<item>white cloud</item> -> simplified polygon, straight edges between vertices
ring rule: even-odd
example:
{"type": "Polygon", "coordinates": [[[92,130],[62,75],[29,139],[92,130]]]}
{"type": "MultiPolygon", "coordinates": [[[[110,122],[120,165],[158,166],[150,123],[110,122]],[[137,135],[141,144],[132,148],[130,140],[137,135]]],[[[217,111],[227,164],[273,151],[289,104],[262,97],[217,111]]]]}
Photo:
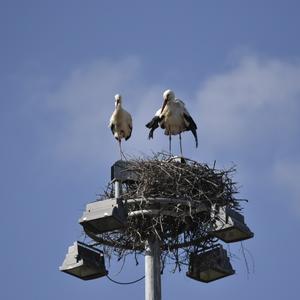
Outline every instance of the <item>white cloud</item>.
{"type": "Polygon", "coordinates": [[[161,150],[159,144],[161,140],[157,134],[155,141],[147,141],[148,130],[145,126],[162,102],[161,94],[162,88],[156,85],[144,86],[142,72],[139,60],[135,58],[131,58],[116,62],[108,61],[98,61],[74,70],[58,89],[48,95],[48,109],[60,115],[62,119],[59,133],[55,134],[52,150],[55,156],[63,160],[80,161],[84,164],[91,165],[98,161],[119,159],[118,147],[108,127],[109,118],[114,109],[114,94],[119,93],[123,95],[123,107],[133,115],[133,137],[128,141],[123,143],[124,152],[132,154],[148,153],[157,147],[161,150]]]}
{"type": "MultiPolygon", "coordinates": [[[[300,93],[300,64],[291,64],[275,60],[260,60],[254,57],[245,57],[234,67],[226,72],[210,77],[201,85],[196,93],[196,101],[193,103],[187,99],[187,106],[199,126],[200,144],[201,150],[206,150],[218,153],[228,150],[259,146],[265,149],[273,148],[272,143],[277,143],[276,147],[281,147],[282,143],[288,144],[293,142],[290,138],[299,133],[300,93]]],[[[109,117],[114,107],[114,93],[122,93],[124,100],[124,107],[133,114],[134,122],[134,133],[132,137],[136,148],[145,144],[144,136],[148,134],[144,125],[162,103],[161,95],[163,88],[154,82],[148,86],[144,83],[142,66],[137,58],[130,58],[122,61],[99,61],[74,70],[55,92],[48,94],[48,101],[51,109],[56,111],[64,116],[64,120],[58,147],[62,153],[67,153],[68,156],[94,152],[92,149],[99,147],[104,138],[106,142],[112,141],[107,125],[109,117]]],[[[157,146],[155,140],[148,145],[157,146]]],[[[157,131],[156,140],[162,137],[157,131]]],[[[175,90],[180,97],[180,91],[175,90]]],[[[111,149],[106,150],[110,153],[111,149]]]]}
{"type": "MultiPolygon", "coordinates": [[[[198,89],[194,103],[185,98],[187,106],[199,126],[200,152],[220,154],[231,150],[250,152],[256,147],[265,152],[272,148],[280,149],[293,142],[292,140],[299,132],[300,64],[291,64],[275,60],[260,60],[255,57],[244,57],[236,65],[226,72],[208,78],[198,89]]],[[[134,121],[134,128],[132,140],[124,144],[124,149],[148,152],[148,148],[159,150],[166,148],[167,143],[160,131],[156,132],[155,140],[148,143],[145,148],[147,131],[144,125],[162,103],[161,93],[164,89],[155,82],[149,85],[144,84],[143,70],[139,60],[135,58],[131,58],[121,61],[97,61],[89,65],[74,70],[58,89],[48,95],[48,100],[51,110],[63,115],[64,119],[57,142],[57,152],[70,158],[85,155],[92,160],[100,154],[110,155],[116,146],[107,127],[109,117],[114,107],[114,93],[122,93],[124,100],[124,107],[132,113],[134,121]]],[[[184,137],[184,142],[188,144],[185,148],[193,148],[193,137],[184,137]]],[[[174,88],[180,98],[181,93],[174,88]]],[[[174,151],[177,146],[177,140],[174,145],[174,151]]]]}
{"type": "Polygon", "coordinates": [[[299,177],[300,171],[300,161],[283,160],[276,163],[274,167],[274,180],[277,186],[278,186],[284,191],[281,196],[284,197],[283,201],[288,201],[292,204],[290,208],[300,216],[300,181],[299,177]]]}
{"type": "Polygon", "coordinates": [[[289,139],[299,132],[300,92],[300,64],[292,64],[274,60],[260,60],[255,57],[245,57],[230,71],[208,78],[197,93],[198,108],[201,122],[201,131],[206,146],[213,152],[219,152],[236,149],[247,151],[247,147],[251,152],[255,147],[268,150],[274,147],[281,147],[282,143],[290,143],[289,139]]]}

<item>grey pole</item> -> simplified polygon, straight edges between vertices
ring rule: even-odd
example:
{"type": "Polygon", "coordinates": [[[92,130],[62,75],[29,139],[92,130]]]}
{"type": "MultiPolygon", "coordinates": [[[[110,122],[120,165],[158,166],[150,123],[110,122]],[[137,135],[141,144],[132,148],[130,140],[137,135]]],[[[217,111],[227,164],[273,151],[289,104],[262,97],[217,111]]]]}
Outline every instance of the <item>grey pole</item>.
{"type": "Polygon", "coordinates": [[[115,191],[114,195],[116,199],[121,197],[122,191],[122,185],[120,181],[116,180],[114,183],[114,193],[115,191]]]}
{"type": "Polygon", "coordinates": [[[148,240],[146,244],[145,251],[145,300],[161,300],[161,285],[160,262],[160,247],[159,243],[157,239],[153,241],[148,240]]]}

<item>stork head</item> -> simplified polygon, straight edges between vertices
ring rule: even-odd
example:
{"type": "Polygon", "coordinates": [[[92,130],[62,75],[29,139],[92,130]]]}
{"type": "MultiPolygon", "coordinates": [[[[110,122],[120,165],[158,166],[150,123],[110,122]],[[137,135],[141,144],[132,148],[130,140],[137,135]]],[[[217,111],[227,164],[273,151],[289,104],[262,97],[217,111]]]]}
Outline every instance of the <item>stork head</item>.
{"type": "Polygon", "coordinates": [[[161,112],[162,114],[165,107],[170,100],[174,100],[175,99],[175,95],[173,91],[169,89],[167,90],[165,90],[163,94],[163,98],[164,100],[163,105],[162,107],[161,112]]]}
{"type": "Polygon", "coordinates": [[[121,105],[122,97],[120,94],[116,94],[115,97],[115,107],[118,107],[116,106],[121,105]]]}

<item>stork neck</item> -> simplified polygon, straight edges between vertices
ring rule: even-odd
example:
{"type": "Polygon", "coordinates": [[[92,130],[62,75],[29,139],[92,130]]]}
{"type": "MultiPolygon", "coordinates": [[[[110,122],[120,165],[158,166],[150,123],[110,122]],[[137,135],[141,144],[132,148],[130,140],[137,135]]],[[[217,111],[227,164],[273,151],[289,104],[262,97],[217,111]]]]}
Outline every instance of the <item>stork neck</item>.
{"type": "Polygon", "coordinates": [[[117,103],[115,106],[116,110],[120,110],[122,108],[121,103],[117,103]]]}

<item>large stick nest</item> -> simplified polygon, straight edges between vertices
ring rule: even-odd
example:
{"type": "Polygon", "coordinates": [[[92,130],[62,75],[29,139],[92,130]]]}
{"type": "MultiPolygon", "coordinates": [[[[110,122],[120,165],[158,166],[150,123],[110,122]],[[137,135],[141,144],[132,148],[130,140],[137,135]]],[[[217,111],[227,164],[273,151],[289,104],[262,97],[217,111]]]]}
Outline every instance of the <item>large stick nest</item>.
{"type": "MultiPolygon", "coordinates": [[[[116,254],[120,260],[128,254],[134,253],[135,255],[143,253],[146,241],[152,238],[158,239],[161,244],[163,266],[167,258],[174,260],[176,269],[187,262],[189,254],[193,252],[198,252],[214,245],[218,241],[209,235],[209,231],[214,220],[213,210],[219,206],[229,205],[233,209],[240,210],[240,200],[235,197],[237,190],[236,183],[231,179],[235,171],[234,166],[226,170],[217,170],[215,166],[210,167],[206,164],[186,159],[182,162],[167,154],[160,153],[149,159],[140,158],[131,159],[127,165],[127,171],[132,172],[137,180],[128,181],[122,184],[122,198],[128,209],[128,219],[127,226],[122,230],[101,234],[93,239],[104,245],[104,252],[109,256],[116,254]],[[166,205],[150,200],[159,198],[170,199],[166,205]],[[150,209],[156,210],[157,214],[146,214],[150,209]]],[[[114,194],[112,182],[101,198],[112,198],[114,194]]]]}
{"type": "Polygon", "coordinates": [[[234,166],[227,170],[217,170],[214,166],[211,168],[206,164],[202,164],[195,161],[185,159],[182,163],[179,158],[177,159],[166,154],[157,154],[151,159],[139,159],[131,160],[128,169],[134,173],[138,179],[136,182],[128,184],[126,191],[123,196],[124,199],[143,198],[175,198],[190,201],[194,201],[220,205],[230,205],[238,210],[239,202],[234,197],[237,192],[236,184],[232,181],[231,177],[235,170],[234,166]]]}

